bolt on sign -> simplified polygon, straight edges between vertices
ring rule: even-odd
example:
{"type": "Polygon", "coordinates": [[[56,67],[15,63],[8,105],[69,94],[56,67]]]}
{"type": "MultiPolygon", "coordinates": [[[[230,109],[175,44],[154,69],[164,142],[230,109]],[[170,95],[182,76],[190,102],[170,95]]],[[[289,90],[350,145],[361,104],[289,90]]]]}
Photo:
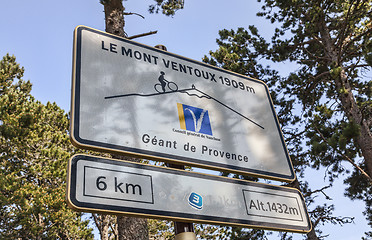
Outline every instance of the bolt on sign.
{"type": "Polygon", "coordinates": [[[129,216],[185,221],[190,221],[200,223],[216,224],[292,232],[305,233],[311,231],[311,224],[302,195],[298,190],[290,188],[203,174],[187,171],[123,161],[95,157],[84,155],[75,155],[69,162],[68,170],[67,197],[69,206],[76,210],[118,214],[125,214],[129,216]]]}
{"type": "Polygon", "coordinates": [[[237,173],[289,182],[296,179],[267,86],[261,81],[154,48],[83,26],[75,28],[73,66],[71,136],[72,142],[79,147],[101,151],[121,153],[138,157],[237,173]]]}

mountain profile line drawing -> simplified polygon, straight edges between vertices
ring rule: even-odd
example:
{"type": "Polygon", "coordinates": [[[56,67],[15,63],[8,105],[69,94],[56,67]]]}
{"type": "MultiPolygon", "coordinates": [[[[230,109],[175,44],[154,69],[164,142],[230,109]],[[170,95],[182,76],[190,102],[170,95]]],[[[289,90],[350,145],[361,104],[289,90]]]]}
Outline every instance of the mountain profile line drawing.
{"type": "MultiPolygon", "coordinates": [[[[258,127],[262,129],[266,129],[263,126],[249,118],[240,113],[222,102],[215,98],[200,90],[196,88],[194,84],[193,84],[191,88],[179,89],[178,90],[178,86],[173,88],[169,91],[152,93],[148,94],[136,93],[125,94],[109,96],[108,96],[103,99],[111,99],[127,97],[133,96],[146,97],[158,96],[161,95],[179,93],[185,93],[190,97],[194,96],[200,98],[204,98],[212,100],[216,102],[235,113],[241,117],[249,121],[258,127]]],[[[201,123],[198,122],[202,120],[201,117],[197,121],[195,117],[194,113],[192,113],[194,119],[195,129],[197,129],[196,127],[202,124],[201,123]]],[[[174,84],[176,83],[172,82],[170,83],[174,84]]]]}

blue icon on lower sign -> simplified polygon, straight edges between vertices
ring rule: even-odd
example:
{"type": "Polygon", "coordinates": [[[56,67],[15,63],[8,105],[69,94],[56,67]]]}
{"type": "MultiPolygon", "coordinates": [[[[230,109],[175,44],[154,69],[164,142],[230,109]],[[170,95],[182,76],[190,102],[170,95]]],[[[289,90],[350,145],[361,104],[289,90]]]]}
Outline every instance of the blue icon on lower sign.
{"type": "Polygon", "coordinates": [[[198,194],[193,192],[193,193],[190,194],[188,201],[191,206],[195,208],[200,210],[201,208],[202,210],[203,205],[203,201],[202,196],[198,194]]]}

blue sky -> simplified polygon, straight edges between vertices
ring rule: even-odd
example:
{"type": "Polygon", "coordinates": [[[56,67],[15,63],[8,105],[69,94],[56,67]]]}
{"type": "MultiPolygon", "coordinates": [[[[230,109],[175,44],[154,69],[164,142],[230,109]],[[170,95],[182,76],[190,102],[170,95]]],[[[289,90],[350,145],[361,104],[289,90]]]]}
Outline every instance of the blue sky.
{"type": "MultiPolygon", "coordinates": [[[[48,101],[55,102],[68,112],[70,107],[73,32],[75,27],[79,25],[84,25],[104,31],[104,18],[103,7],[98,0],[81,0],[77,1],[69,0],[61,1],[39,0],[34,1],[20,0],[0,0],[0,24],[1,28],[0,49],[0,55],[3,56],[7,53],[15,55],[19,63],[25,67],[25,80],[31,80],[33,87],[32,93],[36,99],[44,103],[48,101]]],[[[162,44],[166,46],[170,52],[198,61],[211,50],[215,50],[217,46],[215,40],[218,36],[218,29],[234,29],[251,25],[256,25],[262,35],[269,37],[274,30],[274,26],[262,18],[255,17],[255,13],[260,10],[260,5],[256,1],[236,0],[225,1],[221,0],[185,0],[185,9],[178,11],[174,17],[167,17],[160,14],[148,14],[147,8],[153,1],[128,0],[124,2],[127,12],[134,12],[143,15],[145,19],[134,15],[126,17],[126,26],[125,30],[129,36],[151,31],[158,30],[158,34],[137,39],[135,41],[151,46],[162,44]]],[[[336,200],[336,208],[335,215],[346,216],[356,216],[355,223],[341,226],[327,225],[323,227],[324,235],[330,234],[328,239],[348,240],[353,239],[360,239],[364,232],[370,230],[364,218],[360,213],[364,210],[364,204],[358,201],[352,202],[343,196],[342,179],[336,182],[338,191],[333,190],[326,193],[336,200]]],[[[317,174],[309,173],[307,179],[313,188],[321,187],[323,183],[323,172],[317,174]]],[[[300,234],[295,234],[296,238],[301,238],[300,234]]],[[[271,238],[276,239],[275,231],[271,238]]],[[[281,69],[288,71],[287,66],[281,69]]],[[[325,200],[320,195],[319,200],[325,200]]]]}

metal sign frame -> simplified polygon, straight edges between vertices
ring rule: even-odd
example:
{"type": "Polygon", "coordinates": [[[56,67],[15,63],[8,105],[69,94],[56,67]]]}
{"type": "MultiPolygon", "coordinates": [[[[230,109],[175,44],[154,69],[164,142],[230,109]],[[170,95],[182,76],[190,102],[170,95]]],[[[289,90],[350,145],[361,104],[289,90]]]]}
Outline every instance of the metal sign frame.
{"type": "MultiPolygon", "coordinates": [[[[220,171],[225,171],[287,182],[291,182],[296,178],[269,92],[268,87],[261,81],[167,52],[100,31],[83,26],[79,26],[75,29],[74,38],[71,112],[71,128],[70,135],[71,141],[76,147],[106,152],[118,153],[136,157],[204,168],[220,171]],[[160,83],[155,84],[152,89],[155,93],[132,92],[128,91],[123,94],[107,93],[98,101],[91,104],[95,106],[104,101],[122,100],[136,97],[141,98],[151,96],[164,97],[176,92],[180,95],[198,96],[198,101],[208,101],[227,112],[226,116],[233,115],[238,118],[230,120],[230,125],[238,124],[243,129],[246,125],[258,132],[264,130],[270,134],[263,137],[265,144],[274,136],[275,140],[275,150],[269,150],[266,158],[265,145],[261,144],[249,146],[240,144],[241,140],[255,142],[261,139],[260,133],[247,137],[237,130],[237,134],[231,133],[229,139],[233,142],[229,151],[224,139],[226,130],[222,129],[218,137],[212,135],[211,118],[203,106],[193,106],[177,102],[174,108],[179,122],[178,127],[173,127],[172,136],[182,139],[188,138],[192,139],[183,142],[179,140],[163,139],[153,134],[141,132],[137,139],[142,145],[126,145],[127,140],[105,141],[112,137],[105,135],[104,140],[89,136],[83,136],[82,132],[91,134],[95,134],[99,129],[91,119],[97,115],[102,114],[103,110],[88,110],[88,116],[85,104],[89,101],[81,96],[93,90],[92,96],[103,89],[94,89],[95,82],[90,83],[90,79],[83,81],[84,75],[92,69],[104,69],[97,54],[87,57],[84,49],[83,38],[84,34],[92,34],[94,42],[98,38],[109,39],[116,44],[98,40],[98,48],[105,54],[119,55],[119,51],[131,57],[134,63],[128,67],[135,68],[139,58],[143,58],[142,61],[153,61],[152,67],[166,66],[168,69],[167,76],[181,70],[183,64],[178,65],[170,60],[163,61],[167,58],[186,63],[194,67],[194,75],[202,74],[198,67],[205,70],[204,78],[209,77],[211,81],[226,81],[218,84],[230,85],[224,93],[234,96],[236,91],[245,91],[247,96],[253,95],[254,91],[261,90],[263,97],[256,101],[266,101],[267,109],[265,119],[269,119],[271,125],[268,129],[260,123],[238,110],[234,106],[234,99],[229,99],[225,101],[218,100],[218,94],[210,94],[199,86],[195,80],[189,88],[181,86],[180,82],[175,83],[172,79],[167,81],[164,77],[164,71],[159,78],[160,83]],[[126,49],[119,49],[118,43],[152,53],[152,56],[148,55],[146,60],[138,51],[126,49]],[[231,149],[238,149],[253,152],[261,149],[256,160],[245,153],[235,152],[231,149]],[[86,60],[93,61],[91,69],[86,70],[86,60]],[[207,141],[214,143],[196,145],[193,141],[207,141]],[[195,131],[190,126],[189,120],[194,117],[195,131]],[[255,166],[245,165],[246,162],[254,162],[255,166]],[[161,146],[169,143],[168,148],[161,146]],[[176,144],[178,148],[179,152],[175,152],[176,144]],[[197,110],[200,115],[195,117],[197,110]],[[230,79],[222,76],[227,76],[236,80],[230,79]],[[201,123],[196,118],[202,119],[201,123]],[[249,85],[255,85],[255,89],[249,85]]],[[[191,67],[184,65],[185,71],[191,71],[191,67]]],[[[151,115],[143,115],[141,119],[147,118],[151,119],[151,115]]],[[[110,60],[111,65],[117,64],[116,60],[110,60]]],[[[123,65],[119,65],[115,68],[127,68],[123,65]]],[[[147,120],[146,125],[152,125],[151,121],[147,120]]],[[[129,101],[122,101],[122,103],[130,105],[129,101]]],[[[215,110],[214,115],[222,114],[215,110]]],[[[259,112],[257,116],[261,116],[263,112],[259,112]]],[[[102,132],[109,132],[105,128],[102,132]]],[[[134,135],[134,133],[127,131],[127,133],[134,135]]],[[[139,79],[133,80],[129,85],[139,79]]],[[[120,133],[122,137],[126,133],[120,133]]],[[[104,77],[112,72],[108,72],[104,77]]]]}
{"type": "Polygon", "coordinates": [[[82,155],[75,155],[69,160],[67,179],[67,203],[73,210],[88,212],[97,212],[115,214],[122,214],[135,217],[153,218],[210,224],[235,226],[302,233],[308,233],[311,229],[311,224],[302,194],[296,189],[291,188],[210,175],[193,172],[105,158],[82,155]],[[115,178],[115,192],[113,187],[114,181],[109,182],[109,178],[115,178]],[[168,180],[182,178],[182,181],[170,181],[168,180]],[[125,194],[125,183],[127,183],[127,191],[125,194]],[[132,195],[137,191],[137,196],[132,195]]]}

